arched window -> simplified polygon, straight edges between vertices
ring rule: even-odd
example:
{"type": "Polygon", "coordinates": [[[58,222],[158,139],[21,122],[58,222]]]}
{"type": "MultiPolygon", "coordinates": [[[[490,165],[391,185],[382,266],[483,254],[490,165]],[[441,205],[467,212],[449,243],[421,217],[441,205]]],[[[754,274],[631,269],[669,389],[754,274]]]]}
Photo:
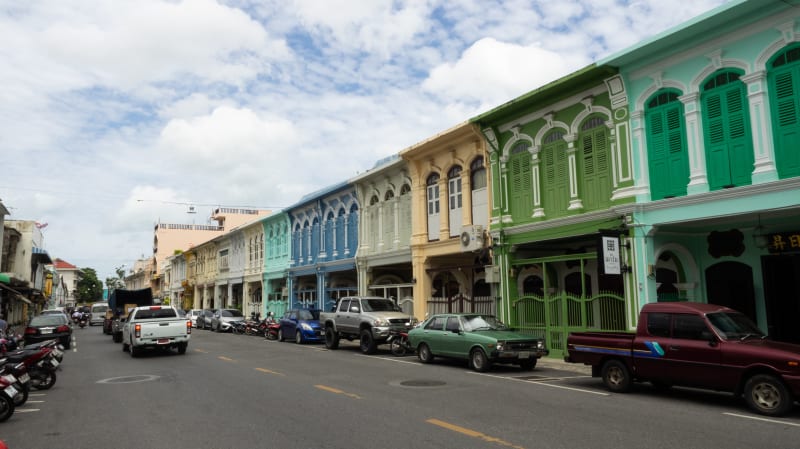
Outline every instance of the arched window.
{"type": "Polygon", "coordinates": [[[375,205],[379,203],[379,199],[377,195],[373,195],[370,200],[370,206],[375,205]]]}
{"type": "Polygon", "coordinates": [[[410,185],[406,184],[401,185],[400,194],[402,196],[407,194],[410,193],[411,189],[410,185]]]}
{"type": "Polygon", "coordinates": [[[474,190],[482,189],[487,187],[487,175],[483,157],[479,156],[474,159],[470,165],[471,179],[471,189],[474,190]]]}
{"type": "Polygon", "coordinates": [[[581,124],[578,142],[578,156],[581,169],[581,181],[583,189],[579,192],[585,209],[590,210],[606,209],[610,204],[612,184],[608,132],[605,117],[594,115],[581,124]]]}
{"type": "Polygon", "coordinates": [[[567,158],[567,144],[564,138],[564,129],[554,129],[544,136],[541,154],[542,166],[542,204],[548,217],[556,217],[566,215],[570,198],[569,187],[569,172],[567,158]]]}
{"type": "Polygon", "coordinates": [[[472,215],[472,223],[476,225],[481,225],[488,228],[488,218],[489,214],[488,199],[488,186],[487,171],[484,162],[483,156],[478,156],[470,164],[471,193],[472,215]]]}
{"type": "Polygon", "coordinates": [[[508,164],[510,206],[514,220],[524,220],[530,218],[532,207],[532,182],[530,144],[524,141],[516,144],[511,148],[508,164]]]}
{"type": "Polygon", "coordinates": [[[703,84],[701,92],[706,152],[706,164],[708,172],[709,188],[713,190],[751,184],[751,175],[753,170],[754,159],[746,94],[746,86],[740,79],[741,73],[731,70],[723,70],[713,75],[703,84]]]}
{"type": "Polygon", "coordinates": [[[428,240],[439,240],[440,211],[439,188],[439,175],[434,173],[429,175],[426,181],[427,207],[428,229],[428,240]]]}
{"type": "Polygon", "coordinates": [[[776,164],[779,177],[784,178],[800,176],[800,118],[798,117],[800,109],[800,46],[794,46],[783,50],[776,55],[768,66],[768,76],[774,138],[776,164]]]}
{"type": "Polygon", "coordinates": [[[655,200],[686,195],[689,178],[689,166],[684,123],[684,104],[678,99],[680,92],[672,89],[659,92],[652,96],[647,103],[645,111],[648,162],[650,181],[651,199],[655,200]]]}
{"type": "Polygon", "coordinates": [[[391,190],[387,190],[386,194],[385,192],[384,200],[387,201],[393,198],[394,198],[394,192],[391,190]]]}

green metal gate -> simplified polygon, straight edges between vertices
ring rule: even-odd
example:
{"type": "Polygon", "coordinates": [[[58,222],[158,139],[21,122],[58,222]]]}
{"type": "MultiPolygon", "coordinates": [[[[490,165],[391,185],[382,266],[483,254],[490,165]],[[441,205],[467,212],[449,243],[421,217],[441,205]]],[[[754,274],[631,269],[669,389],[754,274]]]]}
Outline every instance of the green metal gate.
{"type": "Polygon", "coordinates": [[[588,331],[626,331],[625,298],[613,293],[601,293],[587,298],[579,297],[562,292],[554,295],[539,296],[535,295],[523,296],[513,303],[513,312],[516,318],[517,327],[521,332],[545,338],[551,356],[560,358],[566,355],[566,340],[569,332],[588,331]]]}

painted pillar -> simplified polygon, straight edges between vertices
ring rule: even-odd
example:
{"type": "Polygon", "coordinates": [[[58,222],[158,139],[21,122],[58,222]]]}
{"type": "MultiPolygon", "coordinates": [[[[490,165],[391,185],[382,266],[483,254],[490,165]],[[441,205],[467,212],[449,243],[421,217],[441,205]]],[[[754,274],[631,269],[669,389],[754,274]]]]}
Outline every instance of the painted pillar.
{"type": "Polygon", "coordinates": [[[704,139],[700,106],[700,94],[696,92],[679,97],[679,100],[684,104],[687,135],[687,146],[689,158],[690,180],[686,192],[690,195],[709,191],[709,187],[706,168],[706,163],[704,139]]]}
{"type": "Polygon", "coordinates": [[[760,71],[741,77],[741,80],[746,84],[749,108],[751,128],[751,134],[753,139],[754,159],[754,170],[752,174],[752,183],[754,184],[774,181],[778,180],[778,175],[775,160],[772,122],[770,109],[767,105],[768,91],[765,71],[760,71]]]}

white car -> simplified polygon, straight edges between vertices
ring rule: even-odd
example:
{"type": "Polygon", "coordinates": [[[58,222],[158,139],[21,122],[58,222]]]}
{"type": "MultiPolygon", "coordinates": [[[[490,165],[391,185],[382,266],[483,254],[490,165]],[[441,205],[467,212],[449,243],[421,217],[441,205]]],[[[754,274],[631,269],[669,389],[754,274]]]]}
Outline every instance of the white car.
{"type": "Polygon", "coordinates": [[[192,309],[188,311],[187,311],[185,315],[185,319],[190,320],[192,326],[195,327],[197,322],[198,316],[199,318],[201,314],[203,310],[204,309],[192,309]]]}
{"type": "Polygon", "coordinates": [[[242,312],[237,309],[215,309],[211,321],[211,331],[224,332],[229,331],[231,327],[230,323],[234,321],[241,321],[245,319],[242,312]]]}

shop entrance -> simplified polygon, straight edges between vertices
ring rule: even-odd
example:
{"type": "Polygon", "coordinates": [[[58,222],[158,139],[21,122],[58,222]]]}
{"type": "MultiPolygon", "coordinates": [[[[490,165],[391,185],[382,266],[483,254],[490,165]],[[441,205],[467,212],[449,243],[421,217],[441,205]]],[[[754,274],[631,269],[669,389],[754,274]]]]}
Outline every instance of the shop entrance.
{"type": "Polygon", "coordinates": [[[705,270],[707,303],[725,306],[742,312],[756,322],[755,292],[754,288],[752,268],[748,265],[738,262],[720,262],[705,270]]]}
{"type": "Polygon", "coordinates": [[[775,255],[762,257],[762,266],[767,322],[767,333],[773,340],[794,343],[800,343],[800,327],[798,323],[800,316],[800,276],[800,254],[793,254],[789,255],[775,255]]]}

